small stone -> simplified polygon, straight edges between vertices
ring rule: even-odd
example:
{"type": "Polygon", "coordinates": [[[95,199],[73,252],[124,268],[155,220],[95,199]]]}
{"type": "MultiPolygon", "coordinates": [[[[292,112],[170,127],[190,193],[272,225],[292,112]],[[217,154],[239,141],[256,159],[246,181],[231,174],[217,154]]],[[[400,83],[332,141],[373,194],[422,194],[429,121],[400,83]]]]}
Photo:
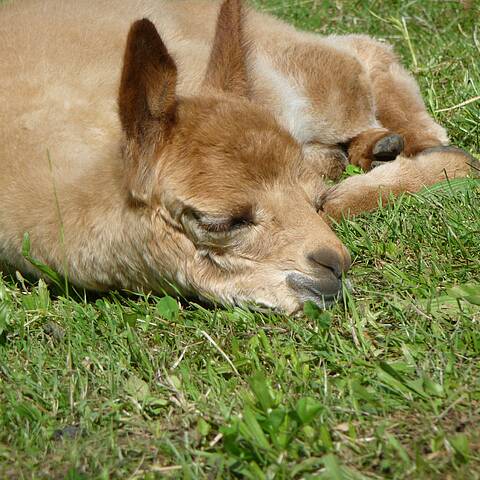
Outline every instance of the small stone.
{"type": "Polygon", "coordinates": [[[73,439],[77,438],[82,435],[82,431],[80,427],[75,425],[71,425],[55,430],[52,436],[52,439],[56,441],[66,439],[73,439]]]}
{"type": "Polygon", "coordinates": [[[45,324],[45,325],[43,329],[45,334],[51,336],[54,340],[58,341],[63,340],[64,336],[65,338],[65,333],[64,329],[54,322],[50,321],[45,324]]]}

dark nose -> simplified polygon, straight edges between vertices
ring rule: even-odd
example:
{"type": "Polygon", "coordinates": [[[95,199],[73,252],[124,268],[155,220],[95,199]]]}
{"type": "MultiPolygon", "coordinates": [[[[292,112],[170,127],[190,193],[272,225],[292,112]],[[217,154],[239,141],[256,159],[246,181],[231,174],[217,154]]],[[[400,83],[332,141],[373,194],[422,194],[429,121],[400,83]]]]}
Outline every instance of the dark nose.
{"type": "Polygon", "coordinates": [[[348,252],[345,251],[343,255],[336,250],[330,248],[324,247],[311,252],[307,255],[307,259],[312,267],[315,269],[315,272],[321,275],[325,273],[325,269],[330,270],[339,279],[350,267],[351,261],[348,252]]]}

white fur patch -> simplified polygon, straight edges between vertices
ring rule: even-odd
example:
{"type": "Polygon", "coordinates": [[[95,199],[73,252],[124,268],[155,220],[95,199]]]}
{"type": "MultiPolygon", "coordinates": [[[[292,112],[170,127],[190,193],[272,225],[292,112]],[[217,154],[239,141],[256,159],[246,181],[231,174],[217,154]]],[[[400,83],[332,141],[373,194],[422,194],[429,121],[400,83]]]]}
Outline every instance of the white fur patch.
{"type": "Polygon", "coordinates": [[[260,55],[255,58],[255,68],[260,77],[268,82],[271,90],[278,102],[277,108],[279,117],[277,120],[299,143],[306,143],[314,140],[317,128],[314,119],[309,112],[311,109],[311,104],[301,86],[294,83],[294,79],[288,77],[278,71],[270,64],[265,56],[260,55]]]}

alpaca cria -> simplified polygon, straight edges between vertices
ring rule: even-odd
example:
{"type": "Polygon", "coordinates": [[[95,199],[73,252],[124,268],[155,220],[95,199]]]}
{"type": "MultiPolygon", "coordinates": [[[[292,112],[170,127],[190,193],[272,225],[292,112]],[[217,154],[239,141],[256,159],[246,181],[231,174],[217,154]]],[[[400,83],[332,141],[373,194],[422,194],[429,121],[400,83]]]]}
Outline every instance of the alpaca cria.
{"type": "Polygon", "coordinates": [[[357,35],[324,37],[299,31],[277,19],[245,8],[239,0],[214,1],[100,0],[93,4],[85,0],[21,0],[0,6],[0,29],[0,262],[6,267],[40,275],[22,256],[22,240],[28,232],[33,256],[64,275],[76,285],[97,290],[120,288],[161,291],[174,284],[187,294],[227,303],[265,305],[288,313],[298,311],[307,299],[324,306],[335,299],[341,290],[341,278],[351,264],[350,255],[328,225],[330,219],[375,208],[379,197],[417,189],[449,177],[468,175],[471,158],[459,149],[447,147],[447,134],[427,113],[415,81],[399,64],[390,47],[371,38],[357,35]],[[367,171],[327,189],[324,178],[337,178],[349,160],[367,171]]]}

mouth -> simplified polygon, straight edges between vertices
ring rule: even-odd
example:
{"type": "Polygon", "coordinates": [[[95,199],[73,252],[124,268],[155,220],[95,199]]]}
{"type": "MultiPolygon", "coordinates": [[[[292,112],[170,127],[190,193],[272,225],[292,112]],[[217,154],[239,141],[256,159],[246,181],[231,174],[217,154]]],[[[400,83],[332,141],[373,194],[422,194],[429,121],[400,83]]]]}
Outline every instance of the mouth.
{"type": "MultiPolygon", "coordinates": [[[[324,310],[336,303],[342,297],[342,280],[333,275],[319,279],[315,279],[299,273],[291,273],[286,278],[286,282],[289,288],[293,290],[297,295],[299,301],[303,304],[308,301],[311,301],[324,310]]],[[[348,289],[349,282],[346,284],[348,289]]]]}
{"type": "MultiPolygon", "coordinates": [[[[349,291],[353,290],[351,282],[347,279],[342,282],[342,278],[337,277],[335,274],[325,276],[321,278],[314,278],[294,271],[288,274],[284,281],[291,291],[295,294],[292,299],[288,294],[289,300],[284,304],[280,299],[260,298],[253,299],[249,297],[225,299],[221,303],[227,304],[254,312],[268,315],[272,313],[284,315],[302,315],[304,304],[309,301],[313,303],[323,310],[330,308],[343,298],[343,294],[344,288],[349,291]]],[[[218,303],[213,300],[206,300],[209,302],[218,303]]]]}

